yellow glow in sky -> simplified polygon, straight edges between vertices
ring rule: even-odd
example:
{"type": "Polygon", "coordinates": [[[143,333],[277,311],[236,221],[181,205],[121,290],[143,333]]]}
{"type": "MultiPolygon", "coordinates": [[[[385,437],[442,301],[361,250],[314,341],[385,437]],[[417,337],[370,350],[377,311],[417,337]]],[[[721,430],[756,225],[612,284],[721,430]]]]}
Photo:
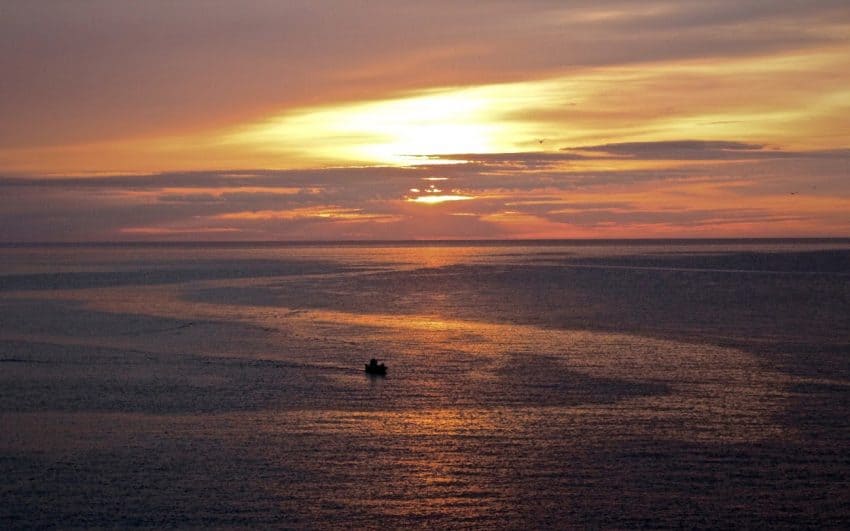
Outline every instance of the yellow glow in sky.
{"type": "Polygon", "coordinates": [[[585,69],[549,78],[517,82],[418,90],[393,96],[376,92],[376,100],[336,103],[270,111],[265,119],[176,135],[108,140],[95,144],[0,149],[0,165],[17,171],[86,173],[262,168],[279,169],[349,166],[438,164],[443,161],[426,156],[448,154],[556,151],[560,148],[616,142],[680,140],[732,140],[799,149],[843,148],[850,139],[846,126],[850,48],[841,47],[767,57],[743,57],[725,60],[697,60],[585,69]]]}
{"type": "Polygon", "coordinates": [[[842,71],[847,61],[843,50],[768,58],[740,58],[719,65],[711,61],[685,61],[675,64],[652,64],[611,69],[594,69],[567,76],[523,82],[431,89],[389,99],[306,108],[289,112],[232,130],[220,137],[221,146],[255,153],[262,158],[286,157],[329,164],[430,165],[446,161],[423,158],[427,155],[537,151],[613,141],[646,141],[719,138],[824,148],[842,144],[833,137],[824,137],[822,129],[835,130],[834,117],[844,107],[845,88],[824,72],[842,71]],[[804,74],[812,90],[799,90],[794,83],[804,74]],[[813,131],[801,138],[795,132],[816,128],[822,132],[813,131]],[[753,90],[742,91],[743,84],[753,90]]]}
{"type": "Polygon", "coordinates": [[[411,202],[429,204],[437,204],[452,201],[459,201],[472,199],[474,197],[462,195],[446,194],[448,195],[425,195],[407,199],[407,201],[411,202]]]}
{"type": "Polygon", "coordinates": [[[305,110],[294,114],[283,115],[243,129],[229,136],[226,141],[273,152],[278,148],[292,149],[291,138],[298,138],[302,145],[295,148],[316,158],[397,165],[422,164],[424,155],[443,154],[507,152],[521,150],[531,139],[542,134],[540,124],[516,120],[505,119],[505,115],[519,108],[545,101],[552,83],[538,82],[482,86],[473,88],[431,90],[410,97],[305,110]]]}

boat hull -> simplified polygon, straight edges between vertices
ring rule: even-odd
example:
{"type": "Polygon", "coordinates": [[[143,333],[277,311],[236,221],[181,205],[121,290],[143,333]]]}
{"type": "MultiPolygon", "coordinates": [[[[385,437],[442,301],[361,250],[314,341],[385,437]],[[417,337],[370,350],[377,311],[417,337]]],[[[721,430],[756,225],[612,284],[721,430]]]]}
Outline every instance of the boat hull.
{"type": "Polygon", "coordinates": [[[385,366],[381,365],[377,366],[371,366],[367,364],[365,366],[365,372],[369,374],[376,375],[386,375],[387,370],[385,366]]]}

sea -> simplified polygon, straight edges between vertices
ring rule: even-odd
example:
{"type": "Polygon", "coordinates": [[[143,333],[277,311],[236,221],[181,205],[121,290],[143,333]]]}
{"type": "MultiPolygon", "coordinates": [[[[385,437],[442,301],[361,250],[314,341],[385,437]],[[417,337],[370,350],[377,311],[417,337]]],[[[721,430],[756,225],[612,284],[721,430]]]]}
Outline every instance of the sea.
{"type": "Polygon", "coordinates": [[[0,244],[0,528],[274,528],[295,529],[846,528],[850,523],[850,240],[844,239],[769,240],[494,241],[238,243],[0,244]],[[387,364],[387,376],[369,376],[363,366],[373,357],[387,364]]]}

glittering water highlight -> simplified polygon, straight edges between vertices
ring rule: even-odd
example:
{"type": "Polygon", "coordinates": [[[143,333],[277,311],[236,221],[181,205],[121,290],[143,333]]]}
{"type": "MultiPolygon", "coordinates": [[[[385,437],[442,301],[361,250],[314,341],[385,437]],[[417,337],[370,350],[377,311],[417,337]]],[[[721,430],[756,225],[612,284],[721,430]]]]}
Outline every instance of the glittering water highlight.
{"type": "Polygon", "coordinates": [[[689,526],[771,525],[781,527],[840,525],[847,516],[848,431],[850,244],[830,242],[698,242],[516,245],[166,246],[3,248],[5,264],[0,281],[0,412],[3,485],[0,517],[5,526],[115,526],[452,527],[689,526]],[[390,366],[387,378],[364,375],[363,362],[374,356],[390,366]]]}

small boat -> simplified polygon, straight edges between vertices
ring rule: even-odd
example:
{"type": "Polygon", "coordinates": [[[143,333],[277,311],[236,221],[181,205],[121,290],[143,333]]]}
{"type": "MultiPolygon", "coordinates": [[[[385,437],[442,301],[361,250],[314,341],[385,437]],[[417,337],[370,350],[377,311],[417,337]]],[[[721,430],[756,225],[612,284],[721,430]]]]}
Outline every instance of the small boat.
{"type": "Polygon", "coordinates": [[[372,358],[369,363],[365,365],[365,372],[369,374],[376,375],[386,375],[387,368],[384,363],[378,363],[377,359],[372,358]]]}

